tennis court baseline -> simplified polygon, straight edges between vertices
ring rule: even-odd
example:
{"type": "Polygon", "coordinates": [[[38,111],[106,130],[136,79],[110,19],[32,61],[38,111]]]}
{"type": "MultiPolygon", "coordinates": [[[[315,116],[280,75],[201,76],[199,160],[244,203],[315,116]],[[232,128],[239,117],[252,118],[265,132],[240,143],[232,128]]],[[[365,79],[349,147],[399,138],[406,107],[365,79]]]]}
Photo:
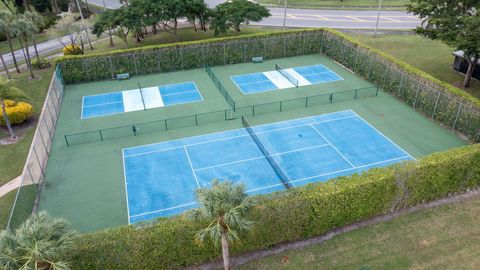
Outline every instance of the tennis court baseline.
{"type": "Polygon", "coordinates": [[[346,175],[376,167],[385,166],[402,161],[414,159],[410,155],[351,110],[268,124],[249,127],[257,138],[254,139],[247,129],[240,129],[192,137],[130,148],[123,149],[124,170],[127,198],[129,223],[180,213],[196,206],[194,192],[196,188],[209,186],[212,179],[229,180],[240,183],[244,183],[249,194],[267,193],[287,189],[277,171],[272,167],[271,162],[275,163],[286,176],[290,186],[294,188],[312,182],[325,181],[331,178],[346,175]],[[262,145],[260,148],[255,140],[260,140],[262,145]]]}
{"type": "Polygon", "coordinates": [[[275,70],[241,75],[231,76],[231,79],[244,95],[288,88],[311,85],[343,80],[343,78],[323,65],[324,64],[317,64],[319,65],[306,66],[283,69],[278,65],[276,65],[275,70]]]}
{"type": "Polygon", "coordinates": [[[118,92],[87,96],[83,96],[81,119],[115,114],[161,107],[188,103],[202,101],[203,99],[197,87],[194,82],[186,82],[182,83],[143,88],[118,92]]]}

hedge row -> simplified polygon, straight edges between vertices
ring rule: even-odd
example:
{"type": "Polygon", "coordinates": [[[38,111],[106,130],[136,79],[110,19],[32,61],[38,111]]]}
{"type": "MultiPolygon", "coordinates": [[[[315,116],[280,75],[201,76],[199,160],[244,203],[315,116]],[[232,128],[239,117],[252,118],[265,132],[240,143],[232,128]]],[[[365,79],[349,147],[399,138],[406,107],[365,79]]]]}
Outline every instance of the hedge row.
{"type": "MultiPolygon", "coordinates": [[[[480,185],[480,145],[472,145],[434,154],[418,161],[399,164],[390,167],[373,169],[361,174],[338,178],[325,183],[311,184],[294,190],[258,197],[260,204],[254,210],[250,218],[255,221],[254,231],[242,236],[242,241],[233,245],[231,250],[233,254],[270,247],[281,242],[298,240],[320,235],[334,228],[410,206],[446,196],[453,193],[462,192],[480,185]]],[[[73,265],[78,269],[174,269],[197,264],[220,258],[220,250],[210,243],[200,246],[194,242],[194,232],[206,225],[193,223],[183,216],[161,219],[156,225],[142,229],[127,226],[85,235],[79,240],[77,251],[72,255],[73,265]]]]}
{"type": "Polygon", "coordinates": [[[132,75],[166,72],[188,69],[200,68],[206,65],[214,66],[247,62],[251,61],[251,57],[262,56],[266,59],[272,59],[320,52],[320,37],[323,30],[291,30],[287,31],[259,33],[237,37],[218,38],[198,41],[148,46],[133,49],[121,50],[106,53],[77,56],[66,56],[58,58],[56,62],[62,69],[65,83],[74,83],[108,79],[113,78],[115,74],[128,72],[132,75]]]}

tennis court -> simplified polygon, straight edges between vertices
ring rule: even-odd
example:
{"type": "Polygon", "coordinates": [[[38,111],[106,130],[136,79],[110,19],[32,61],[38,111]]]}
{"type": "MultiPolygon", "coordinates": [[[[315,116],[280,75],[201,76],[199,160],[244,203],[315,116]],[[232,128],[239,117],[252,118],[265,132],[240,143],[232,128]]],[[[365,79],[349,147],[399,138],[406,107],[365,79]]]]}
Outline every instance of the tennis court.
{"type": "Polygon", "coordinates": [[[322,64],[289,68],[285,69],[277,64],[275,66],[275,70],[271,71],[261,72],[231,76],[231,79],[240,90],[245,95],[288,88],[311,85],[343,80],[343,78],[323,65],[322,64]]]}
{"type": "Polygon", "coordinates": [[[336,177],[362,171],[374,167],[385,166],[402,161],[414,159],[410,155],[351,110],[343,111],[257,126],[252,126],[244,119],[245,128],[123,149],[124,172],[127,198],[128,218],[130,223],[180,213],[195,206],[194,190],[199,187],[208,187],[212,179],[227,179],[245,184],[249,194],[261,194],[292,188],[312,182],[323,181],[336,177]]]}
{"type": "Polygon", "coordinates": [[[138,89],[114,92],[110,93],[94,95],[84,96],[82,102],[82,110],[81,119],[116,114],[126,112],[136,111],[175,105],[202,101],[203,99],[197,87],[194,82],[185,82],[181,83],[143,88],[139,85],[138,89]]]}

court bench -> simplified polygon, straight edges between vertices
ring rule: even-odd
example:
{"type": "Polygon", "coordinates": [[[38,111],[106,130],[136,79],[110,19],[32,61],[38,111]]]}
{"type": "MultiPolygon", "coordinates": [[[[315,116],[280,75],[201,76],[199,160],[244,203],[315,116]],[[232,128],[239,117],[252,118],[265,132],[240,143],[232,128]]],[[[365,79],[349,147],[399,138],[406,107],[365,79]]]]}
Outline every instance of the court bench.
{"type": "Polygon", "coordinates": [[[116,79],[118,80],[129,79],[129,73],[119,73],[121,74],[116,74],[116,79]]]}

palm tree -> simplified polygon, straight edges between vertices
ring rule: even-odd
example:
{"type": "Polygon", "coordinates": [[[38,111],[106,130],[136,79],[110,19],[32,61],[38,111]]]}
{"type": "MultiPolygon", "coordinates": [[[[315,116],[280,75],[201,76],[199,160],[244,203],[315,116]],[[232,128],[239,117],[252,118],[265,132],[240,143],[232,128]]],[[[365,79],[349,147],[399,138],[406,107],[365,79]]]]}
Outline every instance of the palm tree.
{"type": "Polygon", "coordinates": [[[16,34],[16,29],[12,24],[14,18],[13,15],[4,11],[0,11],[0,32],[5,34],[5,35],[7,39],[12,57],[17,73],[20,73],[20,70],[18,66],[15,54],[15,51],[12,44],[12,37],[15,37],[17,33],[16,34]]]}
{"type": "Polygon", "coordinates": [[[30,21],[36,26],[37,30],[37,32],[34,32],[31,37],[35,52],[36,56],[38,62],[40,62],[40,59],[38,51],[36,42],[35,37],[33,34],[37,33],[39,29],[45,22],[43,16],[38,13],[39,12],[34,11],[24,12],[23,16],[25,19],[30,21]]]}
{"type": "Polygon", "coordinates": [[[17,88],[10,85],[10,83],[1,77],[0,78],[0,103],[2,114],[3,119],[4,119],[9,132],[12,139],[13,139],[17,138],[13,130],[7,114],[6,109],[5,100],[13,100],[28,99],[27,95],[21,90],[17,88]]]}
{"type": "Polygon", "coordinates": [[[203,243],[207,238],[211,238],[217,246],[221,242],[224,267],[225,270],[230,269],[229,242],[231,242],[239,240],[239,232],[244,231],[249,231],[252,227],[252,222],[244,218],[256,203],[256,202],[249,198],[245,192],[245,186],[242,184],[235,184],[229,181],[221,182],[213,179],[211,189],[201,188],[196,190],[196,194],[197,202],[200,204],[201,208],[190,210],[189,215],[194,221],[202,221],[207,220],[210,222],[207,227],[197,232],[196,236],[196,240],[203,243]]]}
{"type": "Polygon", "coordinates": [[[18,29],[19,35],[20,44],[21,44],[23,48],[22,41],[22,40],[25,42],[26,60],[27,65],[29,69],[32,80],[34,77],[33,69],[31,63],[31,59],[30,55],[29,50],[28,40],[33,38],[33,34],[39,31],[38,30],[38,29],[34,23],[28,17],[22,16],[14,20],[14,24],[16,29],[18,29]]]}
{"type": "Polygon", "coordinates": [[[7,230],[0,232],[0,267],[7,270],[20,269],[70,270],[69,264],[62,258],[74,248],[74,242],[77,237],[77,233],[69,229],[66,220],[50,218],[45,212],[40,212],[39,214],[33,215],[22,224],[13,232],[7,230]]]}

